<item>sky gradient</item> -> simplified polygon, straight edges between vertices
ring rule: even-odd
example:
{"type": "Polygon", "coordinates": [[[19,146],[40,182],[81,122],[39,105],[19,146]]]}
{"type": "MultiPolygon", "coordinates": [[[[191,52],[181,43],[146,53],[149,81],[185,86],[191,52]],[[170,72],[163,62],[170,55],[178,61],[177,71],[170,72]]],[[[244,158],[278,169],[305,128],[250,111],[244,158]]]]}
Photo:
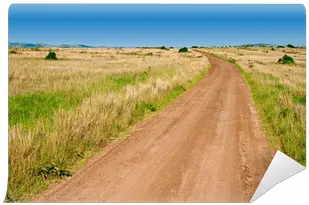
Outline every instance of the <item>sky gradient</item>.
{"type": "Polygon", "coordinates": [[[306,13],[304,5],[195,5],[157,5],[150,4],[146,5],[130,4],[125,5],[117,4],[70,4],[12,4],[9,10],[9,42],[42,43],[57,45],[64,44],[83,44],[95,46],[122,46],[126,47],[145,46],[172,46],[177,47],[197,45],[202,46],[219,46],[238,45],[256,43],[264,43],[285,45],[290,44],[301,46],[306,45],[306,13]]]}

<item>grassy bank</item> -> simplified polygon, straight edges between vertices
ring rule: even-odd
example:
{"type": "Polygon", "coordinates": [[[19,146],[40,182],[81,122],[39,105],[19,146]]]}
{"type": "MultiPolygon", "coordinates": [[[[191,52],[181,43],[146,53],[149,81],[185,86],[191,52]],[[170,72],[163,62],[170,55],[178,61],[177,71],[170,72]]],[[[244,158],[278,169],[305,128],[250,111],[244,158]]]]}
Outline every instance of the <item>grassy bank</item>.
{"type": "Polygon", "coordinates": [[[257,110],[263,126],[266,131],[266,134],[271,145],[276,149],[280,150],[303,165],[306,166],[306,99],[306,92],[305,85],[300,85],[296,88],[290,88],[280,82],[280,79],[270,74],[255,72],[248,73],[243,71],[238,65],[236,65],[241,74],[244,78],[251,89],[254,103],[256,104],[257,110]]]}
{"type": "MultiPolygon", "coordinates": [[[[174,56],[180,63],[173,66],[163,64],[154,67],[144,66],[130,70],[127,65],[123,68],[125,72],[120,73],[121,67],[117,71],[99,71],[100,77],[96,76],[97,73],[87,67],[86,73],[91,76],[77,74],[79,80],[81,75],[86,78],[82,86],[72,80],[70,86],[65,80],[73,71],[68,71],[65,76],[62,70],[53,71],[57,77],[56,81],[63,84],[63,89],[52,88],[45,90],[39,90],[31,86],[26,89],[20,86],[20,78],[14,77],[16,83],[11,85],[13,93],[9,98],[9,176],[7,196],[7,201],[18,201],[31,200],[31,196],[40,192],[51,182],[75,173],[74,170],[111,141],[128,136],[131,126],[151,114],[164,108],[178,96],[200,80],[206,74],[209,63],[206,58],[199,58],[187,60],[187,56],[180,56],[175,52],[174,56]]],[[[35,78],[39,83],[38,87],[43,88],[54,83],[50,77],[45,83],[35,78]]],[[[39,70],[35,73],[23,74],[40,77],[43,70],[39,70]]],[[[153,61],[157,60],[156,56],[145,56],[141,57],[153,61]]],[[[126,60],[127,64],[135,64],[131,57],[126,60]]],[[[145,61],[138,59],[138,63],[145,61]]],[[[92,63],[97,63],[94,58],[92,63]]],[[[33,64],[31,59],[29,65],[33,64]]],[[[47,62],[53,64],[58,62],[47,62]]],[[[157,65],[158,61],[152,64],[157,65]]],[[[31,85],[30,81],[26,84],[31,85]]]]}
{"type": "Polygon", "coordinates": [[[227,60],[235,65],[251,89],[253,100],[256,106],[259,117],[269,142],[274,149],[280,150],[306,167],[306,84],[299,84],[291,86],[291,87],[281,82],[280,78],[276,77],[271,74],[267,74],[256,71],[246,72],[236,63],[235,59],[229,58],[227,60]]]}

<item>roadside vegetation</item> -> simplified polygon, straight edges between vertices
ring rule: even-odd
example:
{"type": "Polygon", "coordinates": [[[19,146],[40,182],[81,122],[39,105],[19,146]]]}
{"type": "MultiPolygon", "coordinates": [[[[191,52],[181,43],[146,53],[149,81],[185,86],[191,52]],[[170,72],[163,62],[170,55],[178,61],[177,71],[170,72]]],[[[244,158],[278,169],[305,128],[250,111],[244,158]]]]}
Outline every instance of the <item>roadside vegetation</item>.
{"type": "Polygon", "coordinates": [[[49,183],[74,174],[74,170],[85,162],[88,158],[96,153],[110,142],[127,137],[132,126],[151,114],[164,108],[178,96],[200,80],[206,74],[209,64],[206,57],[199,57],[180,55],[176,49],[70,49],[62,48],[57,51],[58,59],[68,59],[55,61],[43,60],[47,50],[43,48],[37,51],[28,49],[20,49],[21,55],[9,55],[9,175],[7,195],[7,201],[22,201],[27,200],[47,187],[49,183]],[[129,52],[135,52],[137,55],[125,55],[129,52]]]}
{"type": "MultiPolygon", "coordinates": [[[[248,51],[247,55],[241,56],[237,54],[238,50],[233,49],[217,50],[209,50],[214,54],[229,61],[229,62],[234,63],[249,86],[252,92],[253,100],[257,108],[258,114],[267,137],[270,144],[274,149],[278,149],[305,166],[306,164],[306,83],[305,85],[306,70],[305,59],[306,54],[304,49],[292,50],[287,50],[284,52],[295,52],[300,63],[291,67],[288,65],[295,64],[294,59],[290,56],[284,54],[279,63],[276,62],[277,56],[282,55],[283,51],[278,51],[274,54],[263,54],[264,48],[256,48],[252,51],[248,51]],[[270,57],[273,59],[271,62],[270,57]]],[[[293,48],[288,45],[289,49],[293,48]]]]}

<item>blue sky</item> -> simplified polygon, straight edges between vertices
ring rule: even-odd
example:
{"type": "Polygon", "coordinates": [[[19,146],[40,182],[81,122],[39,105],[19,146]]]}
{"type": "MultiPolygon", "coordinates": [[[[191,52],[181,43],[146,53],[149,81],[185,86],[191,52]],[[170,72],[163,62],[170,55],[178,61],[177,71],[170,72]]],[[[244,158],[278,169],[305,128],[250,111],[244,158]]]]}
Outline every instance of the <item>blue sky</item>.
{"type": "Polygon", "coordinates": [[[84,44],[96,46],[124,46],[128,47],[143,46],[172,46],[176,47],[197,45],[202,46],[240,45],[250,43],[260,43],[306,45],[306,14],[304,5],[206,5],[144,5],[132,4],[124,5],[118,4],[114,5],[110,4],[70,4],[12,4],[9,10],[9,42],[22,42],[56,44],[84,44]]]}

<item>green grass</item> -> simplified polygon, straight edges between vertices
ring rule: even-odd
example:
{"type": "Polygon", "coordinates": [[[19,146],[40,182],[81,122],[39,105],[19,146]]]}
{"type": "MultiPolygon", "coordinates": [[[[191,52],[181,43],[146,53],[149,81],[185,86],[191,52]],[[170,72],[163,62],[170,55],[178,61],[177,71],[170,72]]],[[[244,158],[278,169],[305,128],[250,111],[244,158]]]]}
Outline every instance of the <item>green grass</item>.
{"type": "Polygon", "coordinates": [[[75,93],[70,93],[62,91],[57,91],[53,92],[39,92],[11,97],[9,99],[9,125],[11,126],[19,123],[25,125],[30,126],[34,124],[38,118],[48,118],[52,117],[54,111],[60,108],[69,109],[75,107],[82,102],[82,95],[78,95],[75,93]]]}
{"type": "Polygon", "coordinates": [[[257,108],[258,113],[263,126],[266,130],[266,134],[270,143],[275,149],[279,149],[286,154],[305,166],[306,166],[306,126],[305,107],[298,108],[297,104],[305,105],[306,101],[305,90],[301,89],[293,89],[281,84],[280,79],[270,74],[265,74],[257,72],[249,73],[242,70],[240,66],[236,65],[239,71],[251,89],[253,100],[257,108]]]}
{"type": "Polygon", "coordinates": [[[306,95],[299,96],[297,95],[293,95],[293,102],[296,103],[306,105],[306,95]]]}
{"type": "Polygon", "coordinates": [[[235,63],[236,62],[235,59],[232,58],[228,58],[227,60],[232,63],[235,63]]]}
{"type": "Polygon", "coordinates": [[[88,89],[84,90],[78,89],[72,89],[67,91],[63,91],[43,92],[41,91],[28,94],[19,95],[15,96],[9,98],[9,124],[10,126],[18,124],[24,125],[26,127],[33,127],[38,119],[44,119],[51,120],[54,112],[59,109],[66,109],[64,110],[73,109],[76,107],[82,102],[84,98],[96,92],[113,92],[121,90],[124,87],[128,85],[133,85],[147,80],[149,75],[147,71],[139,73],[130,73],[118,75],[114,75],[103,78],[90,85],[88,89]]]}

